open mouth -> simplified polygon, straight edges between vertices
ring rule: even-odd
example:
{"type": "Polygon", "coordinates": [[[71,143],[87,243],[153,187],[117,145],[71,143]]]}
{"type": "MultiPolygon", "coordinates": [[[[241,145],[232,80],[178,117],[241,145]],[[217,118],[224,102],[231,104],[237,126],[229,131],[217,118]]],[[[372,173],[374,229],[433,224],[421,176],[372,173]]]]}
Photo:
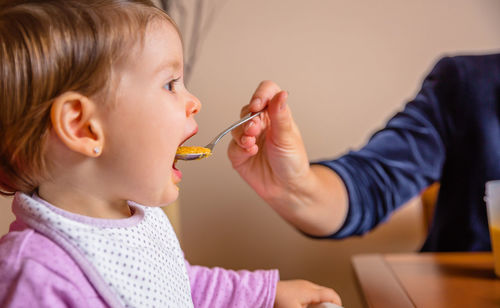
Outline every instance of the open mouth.
{"type": "MultiPolygon", "coordinates": [[[[192,137],[198,132],[198,127],[196,126],[194,130],[178,145],[178,148],[182,146],[183,146],[184,143],[192,137]]],[[[180,179],[182,176],[182,174],[180,170],[176,167],[177,159],[174,159],[172,166],[173,171],[174,169],[174,174],[180,179]]]]}

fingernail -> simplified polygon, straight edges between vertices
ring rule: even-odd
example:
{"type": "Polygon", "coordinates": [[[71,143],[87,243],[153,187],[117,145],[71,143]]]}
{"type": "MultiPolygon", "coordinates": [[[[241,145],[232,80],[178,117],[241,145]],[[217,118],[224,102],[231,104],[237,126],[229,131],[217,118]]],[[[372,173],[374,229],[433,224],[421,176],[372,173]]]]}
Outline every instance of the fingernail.
{"type": "Polygon", "coordinates": [[[260,107],[261,101],[261,99],[260,98],[256,98],[251,102],[251,106],[252,105],[256,107],[260,107]]]}
{"type": "Polygon", "coordinates": [[[284,101],[282,102],[281,103],[279,107],[279,110],[282,111],[286,108],[286,101],[284,101]]]}
{"type": "Polygon", "coordinates": [[[249,130],[249,129],[255,125],[254,121],[251,121],[246,125],[245,132],[249,130]]]}

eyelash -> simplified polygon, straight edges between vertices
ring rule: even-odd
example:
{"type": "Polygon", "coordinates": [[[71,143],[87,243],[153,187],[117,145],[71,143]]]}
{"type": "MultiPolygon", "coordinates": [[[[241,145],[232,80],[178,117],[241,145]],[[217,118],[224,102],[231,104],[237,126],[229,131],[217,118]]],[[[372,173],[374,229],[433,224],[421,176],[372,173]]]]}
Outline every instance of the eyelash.
{"type": "Polygon", "coordinates": [[[172,91],[173,87],[180,79],[181,78],[177,78],[175,79],[174,79],[169,82],[163,86],[167,91],[172,91]]]}

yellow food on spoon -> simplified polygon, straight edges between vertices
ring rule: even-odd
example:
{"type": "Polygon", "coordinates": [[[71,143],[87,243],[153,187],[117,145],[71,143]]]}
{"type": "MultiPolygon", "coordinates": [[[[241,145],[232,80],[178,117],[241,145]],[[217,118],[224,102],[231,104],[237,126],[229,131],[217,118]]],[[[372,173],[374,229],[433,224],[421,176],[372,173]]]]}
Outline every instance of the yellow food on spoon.
{"type": "Polygon", "coordinates": [[[208,156],[211,155],[211,150],[207,148],[198,146],[181,146],[177,148],[176,154],[204,154],[204,156],[208,156]]]}

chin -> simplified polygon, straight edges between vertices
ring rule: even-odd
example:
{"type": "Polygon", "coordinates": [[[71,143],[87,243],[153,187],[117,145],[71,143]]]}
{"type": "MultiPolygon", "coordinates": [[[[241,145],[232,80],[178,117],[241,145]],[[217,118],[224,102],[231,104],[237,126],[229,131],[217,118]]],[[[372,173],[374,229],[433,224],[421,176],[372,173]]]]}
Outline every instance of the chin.
{"type": "Polygon", "coordinates": [[[174,188],[167,191],[162,194],[158,194],[157,197],[153,198],[149,197],[150,198],[145,198],[141,200],[131,200],[139,204],[150,207],[163,207],[168,205],[174,202],[178,199],[179,193],[175,186],[175,190],[174,188]]]}
{"type": "Polygon", "coordinates": [[[170,192],[166,194],[161,198],[160,199],[157,206],[161,207],[166,206],[174,202],[178,199],[179,194],[177,186],[175,186],[176,189],[172,192],[170,192]]]}

